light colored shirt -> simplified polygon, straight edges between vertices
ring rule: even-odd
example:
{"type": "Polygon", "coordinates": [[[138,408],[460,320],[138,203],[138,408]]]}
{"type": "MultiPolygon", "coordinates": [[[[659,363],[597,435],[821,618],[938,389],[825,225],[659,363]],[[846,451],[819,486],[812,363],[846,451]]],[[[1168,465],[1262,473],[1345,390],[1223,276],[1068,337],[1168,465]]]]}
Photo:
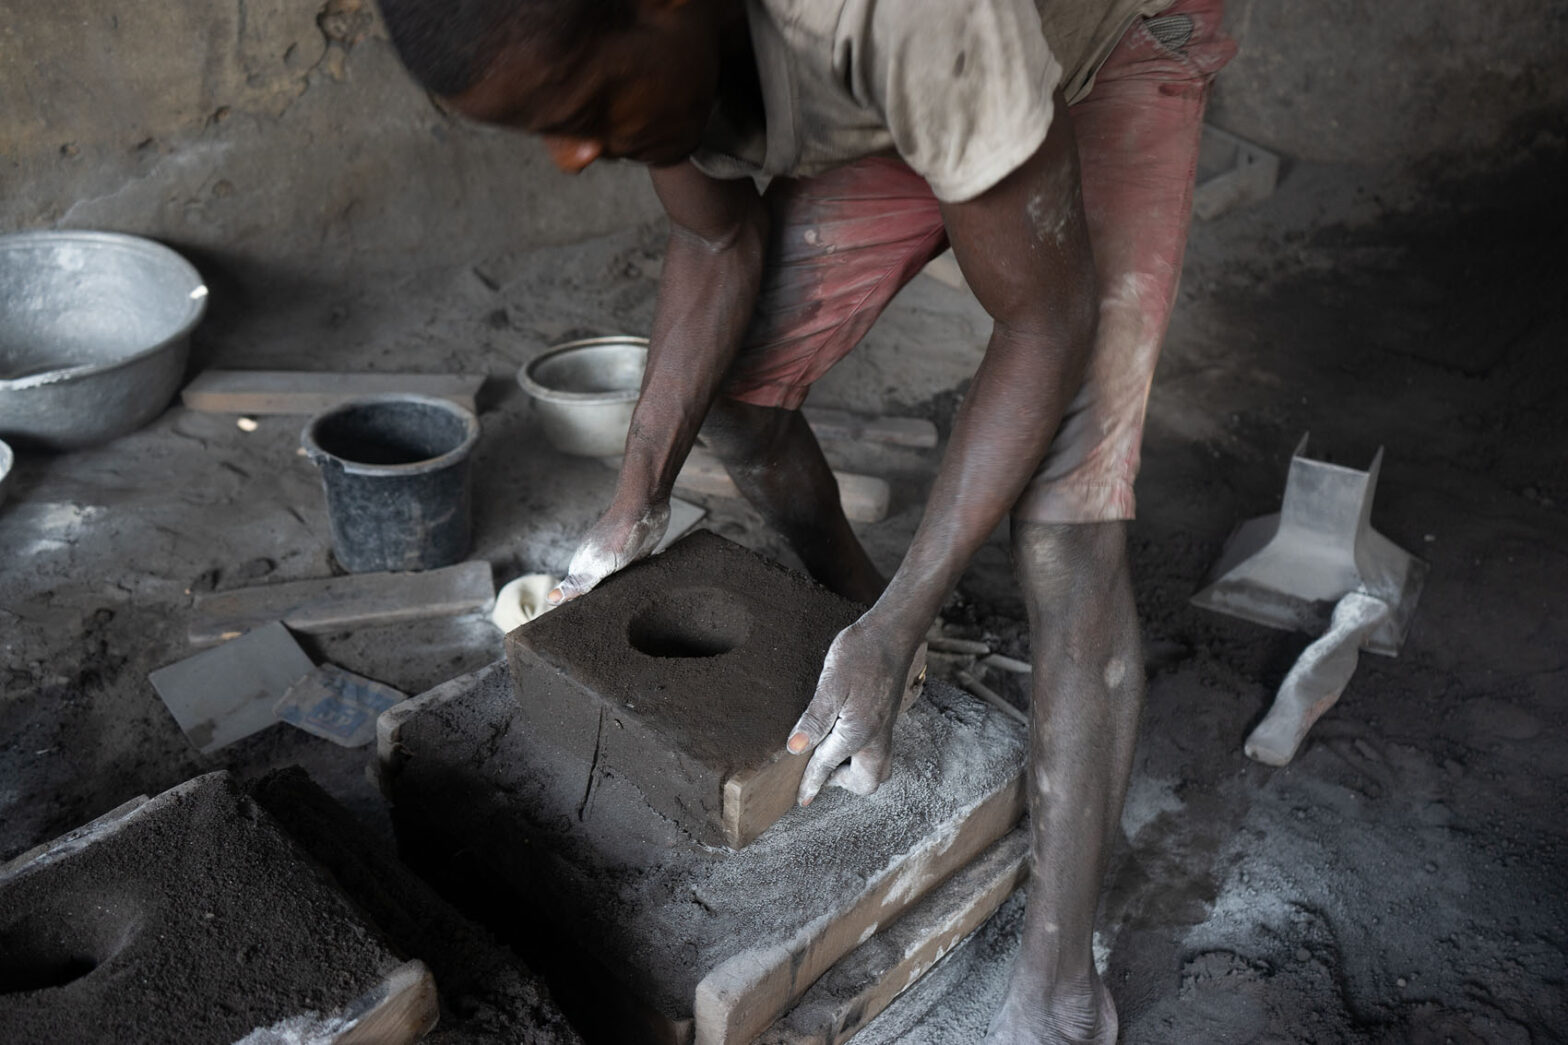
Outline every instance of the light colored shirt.
{"type": "Polygon", "coordinates": [[[1053,93],[1059,86],[1070,104],[1089,92],[1095,73],[1135,18],[1156,14],[1173,0],[745,0],[762,93],[763,113],[722,98],[693,161],[701,170],[720,178],[809,176],[870,155],[896,153],[929,183],[940,201],[959,202],[979,196],[1028,159],[1043,142],[1053,115],[1053,93]]]}

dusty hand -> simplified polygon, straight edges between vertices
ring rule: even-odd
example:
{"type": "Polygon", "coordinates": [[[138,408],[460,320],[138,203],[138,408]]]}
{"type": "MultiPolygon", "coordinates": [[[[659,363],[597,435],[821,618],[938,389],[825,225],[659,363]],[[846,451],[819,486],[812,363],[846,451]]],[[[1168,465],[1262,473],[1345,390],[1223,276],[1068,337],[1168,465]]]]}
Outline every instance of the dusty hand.
{"type": "Polygon", "coordinates": [[[587,533],[572,558],[566,578],[547,596],[551,604],[560,604],[590,591],[605,578],[652,552],[662,538],[668,526],[670,511],[668,501],[646,505],[631,511],[623,511],[612,507],[587,533]]]}
{"type": "Polygon", "coordinates": [[[892,730],[902,698],[915,649],[906,649],[868,614],[839,634],[830,647],[813,701],[793,729],[787,745],[790,753],[799,754],[815,747],[797,795],[801,805],[808,805],[826,782],[858,794],[870,794],[887,778],[890,767],[892,730]]]}

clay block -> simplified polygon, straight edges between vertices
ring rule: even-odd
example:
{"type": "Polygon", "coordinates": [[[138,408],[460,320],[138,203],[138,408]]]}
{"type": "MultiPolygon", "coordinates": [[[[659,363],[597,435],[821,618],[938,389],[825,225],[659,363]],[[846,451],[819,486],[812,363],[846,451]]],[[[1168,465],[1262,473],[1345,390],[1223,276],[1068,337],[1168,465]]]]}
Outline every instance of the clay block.
{"type": "Polygon", "coordinates": [[[491,568],[486,561],[471,561],[439,569],[416,572],[369,573],[272,584],[197,596],[187,638],[194,645],[207,645],[231,639],[267,621],[280,620],[293,630],[308,633],[328,632],[356,626],[374,626],[414,620],[488,612],[494,604],[495,592],[491,568]]]}
{"type": "Polygon", "coordinates": [[[588,594],[511,632],[506,642],[524,722],[576,758],[627,778],[642,789],[651,805],[706,843],[741,848],[790,808],[807,760],[783,750],[789,731],[811,700],[827,649],[838,632],[858,618],[863,608],[714,534],[699,530],[661,554],[619,573],[588,594]]]}
{"type": "Polygon", "coordinates": [[[379,771],[406,859],[498,932],[586,952],[604,971],[594,990],[602,1008],[625,1005],[620,1032],[605,1041],[748,1043],[788,1010],[819,976],[1007,833],[1022,815],[1025,730],[981,701],[934,679],[895,727],[892,777],[876,794],[862,798],[829,788],[807,809],[795,808],[755,843],[735,852],[704,845],[655,809],[626,777],[579,753],[564,752],[524,718],[504,662],[436,688],[384,713],[379,724],[379,771]]]}
{"type": "Polygon", "coordinates": [[[508,1042],[517,1045],[581,1045],[581,1038],[569,1025],[543,982],[517,955],[438,896],[432,888],[399,861],[389,842],[372,832],[310,779],[302,768],[292,767],[266,775],[251,788],[255,799],[315,862],[329,871],[335,884],[371,919],[401,953],[416,957],[428,967],[438,984],[441,1006],[439,1029],[431,1040],[461,1042],[508,1042]]]}
{"type": "Polygon", "coordinates": [[[283,414],[309,415],[323,412],[349,400],[363,396],[392,393],[413,393],[447,399],[475,411],[475,399],[485,380],[485,375],[361,372],[207,370],[195,378],[180,393],[185,407],[196,411],[260,415],[283,414]]]}
{"type": "Polygon", "coordinates": [[[225,772],[194,779],[150,800],[133,803],[0,869],[0,1041],[211,1043],[240,1041],[255,1032],[269,1040],[413,1042],[436,1022],[434,983],[422,963],[404,961],[225,772]]]}
{"type": "Polygon", "coordinates": [[[758,1039],[758,1045],[838,1045],[854,1036],[942,958],[985,922],[1026,878],[1029,842],[1027,828],[1015,829],[894,922],[850,953],[814,984],[794,1008],[758,1039]]]}

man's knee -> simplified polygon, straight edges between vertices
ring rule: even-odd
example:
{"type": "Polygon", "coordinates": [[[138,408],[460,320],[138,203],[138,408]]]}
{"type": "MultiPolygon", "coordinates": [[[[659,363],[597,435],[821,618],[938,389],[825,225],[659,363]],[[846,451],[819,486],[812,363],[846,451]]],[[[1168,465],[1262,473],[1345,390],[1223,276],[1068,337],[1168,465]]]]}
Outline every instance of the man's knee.
{"type": "Polygon", "coordinates": [[[1053,604],[1105,599],[1127,578],[1126,526],[1123,520],[1085,523],[1039,523],[1015,516],[1011,523],[1014,566],[1025,594],[1031,603],[1047,609],[1053,604]]]}
{"type": "Polygon", "coordinates": [[[773,456],[772,452],[784,439],[797,411],[758,406],[727,398],[721,398],[714,403],[701,429],[702,442],[729,467],[762,466],[773,456]]]}

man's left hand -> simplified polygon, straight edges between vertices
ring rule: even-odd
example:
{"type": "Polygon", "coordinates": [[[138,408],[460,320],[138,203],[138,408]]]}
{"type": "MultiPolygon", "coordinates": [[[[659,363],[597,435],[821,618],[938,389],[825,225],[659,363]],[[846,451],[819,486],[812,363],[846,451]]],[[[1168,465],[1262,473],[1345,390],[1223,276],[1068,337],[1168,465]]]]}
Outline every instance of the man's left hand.
{"type": "Polygon", "coordinates": [[[814,749],[798,793],[799,804],[808,806],[826,782],[861,795],[872,793],[889,775],[892,733],[918,643],[910,646],[871,612],[840,633],[830,646],[814,698],[791,732],[787,749],[794,755],[814,749]]]}

